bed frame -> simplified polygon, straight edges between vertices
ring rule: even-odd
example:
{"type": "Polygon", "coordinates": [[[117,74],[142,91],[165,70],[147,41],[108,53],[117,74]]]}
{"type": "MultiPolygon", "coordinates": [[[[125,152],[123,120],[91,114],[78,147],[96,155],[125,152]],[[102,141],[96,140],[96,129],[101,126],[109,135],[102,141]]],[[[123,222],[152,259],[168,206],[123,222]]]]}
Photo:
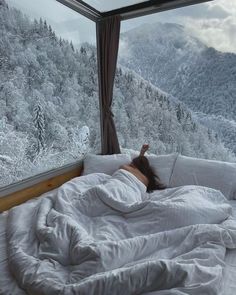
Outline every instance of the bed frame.
{"type": "Polygon", "coordinates": [[[64,166],[63,168],[54,170],[46,174],[39,175],[26,180],[3,189],[0,193],[0,213],[1,213],[15,206],[23,203],[33,198],[38,197],[44,193],[56,188],[60,186],[64,183],[72,179],[72,178],[80,176],[82,172],[83,166],[81,162],[80,162],[75,165],[69,165],[65,168],[64,166]]]}

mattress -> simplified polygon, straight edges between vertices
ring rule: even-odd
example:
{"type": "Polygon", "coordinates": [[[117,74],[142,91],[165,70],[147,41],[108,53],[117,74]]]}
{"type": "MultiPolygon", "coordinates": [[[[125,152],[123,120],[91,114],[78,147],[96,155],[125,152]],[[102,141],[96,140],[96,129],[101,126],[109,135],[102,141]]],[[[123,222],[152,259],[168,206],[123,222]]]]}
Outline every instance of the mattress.
{"type": "MultiPolygon", "coordinates": [[[[27,295],[22,289],[21,290],[12,276],[8,267],[7,258],[6,240],[5,233],[6,235],[6,230],[7,212],[3,212],[5,213],[0,214],[0,275],[0,295],[27,295]]],[[[234,250],[227,250],[225,262],[226,264],[223,275],[222,288],[222,295],[230,295],[235,294],[236,286],[236,249],[234,250]]],[[[236,200],[234,201],[229,201],[233,209],[233,216],[236,220],[236,200]]]]}

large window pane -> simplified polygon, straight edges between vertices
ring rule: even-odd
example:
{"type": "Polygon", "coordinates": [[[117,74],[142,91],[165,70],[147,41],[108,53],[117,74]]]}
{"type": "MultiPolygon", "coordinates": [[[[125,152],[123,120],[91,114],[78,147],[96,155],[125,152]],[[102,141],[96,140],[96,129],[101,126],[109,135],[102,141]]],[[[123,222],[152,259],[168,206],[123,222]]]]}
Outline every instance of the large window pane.
{"type": "Polygon", "coordinates": [[[0,187],[48,170],[53,169],[78,160],[88,152],[100,152],[100,145],[99,111],[96,67],[95,24],[64,6],[53,0],[39,1],[24,0],[20,1],[12,0],[0,0],[0,168],[0,187]]]}
{"type": "Polygon", "coordinates": [[[144,2],[148,1],[146,0],[128,0],[124,1],[120,0],[116,1],[106,0],[98,0],[100,1],[94,0],[85,0],[84,2],[88,3],[89,5],[102,12],[109,11],[120,8],[136,4],[144,2]]]}
{"type": "Polygon", "coordinates": [[[234,36],[235,32],[236,5],[234,1],[216,1],[208,3],[161,13],[155,15],[123,22],[119,54],[119,67],[117,71],[113,106],[119,139],[123,148],[138,149],[142,143],[146,142],[151,145],[151,151],[155,153],[164,153],[179,152],[185,155],[213,159],[235,161],[236,156],[236,45],[234,36]]]}

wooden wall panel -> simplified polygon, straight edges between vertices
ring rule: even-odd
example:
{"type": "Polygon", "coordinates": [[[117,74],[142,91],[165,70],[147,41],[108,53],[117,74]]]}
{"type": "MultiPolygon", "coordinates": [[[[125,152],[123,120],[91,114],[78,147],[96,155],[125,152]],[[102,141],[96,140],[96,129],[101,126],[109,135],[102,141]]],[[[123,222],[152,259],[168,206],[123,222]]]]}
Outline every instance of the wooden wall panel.
{"type": "Polygon", "coordinates": [[[64,183],[72,179],[73,178],[81,175],[82,167],[77,167],[70,171],[60,175],[56,176],[27,188],[9,195],[0,198],[0,212],[2,212],[22,203],[26,202],[26,201],[39,196],[44,193],[49,191],[60,186],[64,183]]]}

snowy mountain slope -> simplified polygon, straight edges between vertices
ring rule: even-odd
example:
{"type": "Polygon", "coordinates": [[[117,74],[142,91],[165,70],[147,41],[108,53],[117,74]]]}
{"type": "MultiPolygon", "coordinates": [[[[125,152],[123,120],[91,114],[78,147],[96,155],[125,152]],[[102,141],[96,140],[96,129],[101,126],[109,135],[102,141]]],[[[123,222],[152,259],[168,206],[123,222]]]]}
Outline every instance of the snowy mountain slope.
{"type": "MultiPolygon", "coordinates": [[[[0,186],[4,185],[65,164],[74,161],[89,150],[99,151],[100,143],[99,109],[96,59],[96,49],[88,44],[84,44],[79,50],[75,50],[73,44],[58,38],[48,24],[42,20],[32,22],[18,10],[8,8],[4,1],[0,0],[0,164],[2,168],[0,175],[0,186]]],[[[213,132],[210,135],[207,129],[193,119],[190,111],[171,96],[157,88],[134,73],[123,68],[118,68],[115,84],[113,109],[120,141],[123,147],[136,149],[144,142],[148,142],[152,145],[153,151],[165,153],[175,151],[179,151],[187,155],[226,160],[235,160],[234,156],[223,145],[213,132]]]]}
{"type": "Polygon", "coordinates": [[[222,143],[215,133],[197,122],[192,116],[192,112],[183,104],[175,100],[171,96],[144,80],[138,75],[127,69],[119,68],[117,72],[115,84],[113,110],[115,115],[115,121],[121,145],[128,148],[137,149],[141,142],[149,142],[151,146],[151,152],[156,153],[164,153],[179,152],[186,155],[205,158],[230,160],[234,162],[234,157],[231,152],[227,151],[222,143]]]}
{"type": "Polygon", "coordinates": [[[99,109],[97,95],[97,85],[95,81],[96,61],[94,54],[86,45],[79,51],[75,51],[73,45],[68,42],[57,37],[50,26],[41,19],[32,22],[18,10],[7,7],[6,3],[1,0],[0,4],[0,153],[1,157],[0,161],[1,167],[0,186],[74,161],[78,159],[89,150],[98,152],[100,148],[100,128],[98,124],[94,124],[99,116],[99,109]],[[89,145],[84,133],[86,126],[91,126],[89,134],[89,145]],[[7,161],[1,159],[12,159],[7,161]]]}
{"type": "Polygon", "coordinates": [[[194,111],[201,111],[208,114],[221,115],[230,120],[236,120],[236,55],[232,53],[222,53],[206,46],[193,36],[182,26],[175,24],[170,24],[156,23],[142,26],[122,34],[122,38],[120,50],[120,63],[140,74],[144,78],[185,103],[194,111]]]}
{"type": "Polygon", "coordinates": [[[196,113],[195,118],[198,122],[204,125],[209,127],[210,129],[215,131],[219,137],[224,143],[227,148],[231,149],[236,155],[236,121],[232,120],[225,119],[223,116],[207,115],[203,113],[196,113]]]}

